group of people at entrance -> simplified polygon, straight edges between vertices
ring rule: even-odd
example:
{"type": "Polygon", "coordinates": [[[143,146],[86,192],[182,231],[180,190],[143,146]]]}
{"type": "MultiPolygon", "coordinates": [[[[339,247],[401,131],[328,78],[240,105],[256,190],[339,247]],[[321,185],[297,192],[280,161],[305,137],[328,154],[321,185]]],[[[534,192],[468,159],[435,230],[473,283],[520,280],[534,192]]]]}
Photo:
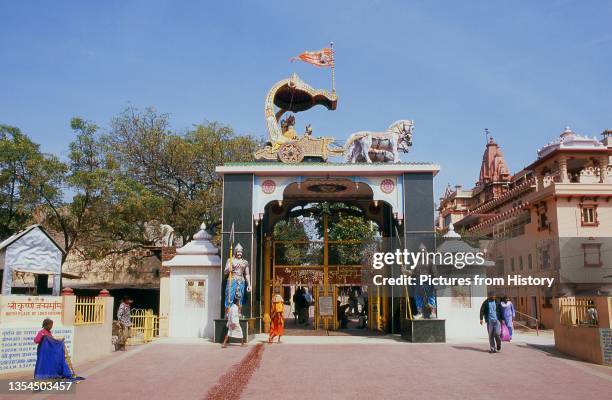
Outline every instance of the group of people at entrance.
{"type": "Polygon", "coordinates": [[[515,310],[512,302],[505,296],[500,302],[495,295],[490,295],[482,304],[480,310],[480,321],[481,325],[486,322],[490,348],[489,352],[494,353],[501,352],[502,348],[502,341],[508,342],[512,339],[513,329],[513,319],[515,316],[515,310]]]}
{"type": "MultiPolygon", "coordinates": [[[[277,338],[279,345],[281,342],[281,337],[284,332],[284,300],[282,296],[278,294],[275,294],[272,299],[272,303],[270,315],[270,324],[269,343],[273,342],[274,338],[277,338]]],[[[229,338],[240,339],[242,347],[245,345],[245,337],[240,322],[240,299],[235,297],[232,304],[229,308],[227,314],[227,332],[221,347],[226,348],[229,338]]]]}
{"type": "Polygon", "coordinates": [[[307,288],[303,287],[298,287],[295,292],[293,296],[294,311],[293,312],[295,319],[296,324],[302,324],[308,326],[310,318],[310,308],[314,303],[313,297],[309,292],[307,288]]]}

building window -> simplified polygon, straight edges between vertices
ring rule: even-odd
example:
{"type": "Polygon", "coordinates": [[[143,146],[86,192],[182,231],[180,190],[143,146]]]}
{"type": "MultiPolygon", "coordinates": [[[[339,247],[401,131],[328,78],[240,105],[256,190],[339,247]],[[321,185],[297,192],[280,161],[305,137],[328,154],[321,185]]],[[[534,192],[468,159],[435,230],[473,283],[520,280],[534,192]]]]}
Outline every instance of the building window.
{"type": "Polygon", "coordinates": [[[499,276],[503,276],[505,272],[504,269],[504,259],[500,257],[496,261],[496,275],[499,276]]]}
{"type": "Polygon", "coordinates": [[[542,305],[542,308],[552,308],[552,298],[550,297],[544,297],[542,305]]]}
{"type": "Polygon", "coordinates": [[[519,267],[520,271],[523,271],[524,266],[523,261],[523,257],[521,256],[519,256],[519,267]]]}
{"type": "Polygon", "coordinates": [[[538,219],[538,231],[547,230],[551,229],[550,228],[550,224],[548,220],[547,211],[547,205],[544,203],[541,204],[536,207],[536,211],[538,219]]]}
{"type": "Polygon", "coordinates": [[[584,243],[582,244],[584,255],[584,267],[600,267],[603,265],[601,259],[601,243],[584,243]]]}
{"type": "Polygon", "coordinates": [[[520,215],[498,224],[494,226],[493,231],[493,235],[495,239],[513,238],[525,234],[525,226],[531,223],[531,216],[530,212],[525,212],[520,215]]]}
{"type": "Polygon", "coordinates": [[[531,270],[533,269],[533,265],[532,254],[530,254],[532,253],[528,254],[528,269],[531,270]]]}
{"type": "Polygon", "coordinates": [[[452,214],[447,214],[444,218],[444,227],[448,227],[452,222],[452,214]]]}
{"type": "Polygon", "coordinates": [[[513,256],[511,259],[511,271],[514,272],[515,270],[515,261],[513,256]]]}
{"type": "Polygon", "coordinates": [[[539,258],[540,269],[544,270],[548,269],[552,267],[551,250],[551,242],[545,241],[538,245],[539,258]]]}
{"type": "Polygon", "coordinates": [[[599,222],[597,216],[597,206],[593,205],[581,205],[581,226],[598,226],[599,222]]]}

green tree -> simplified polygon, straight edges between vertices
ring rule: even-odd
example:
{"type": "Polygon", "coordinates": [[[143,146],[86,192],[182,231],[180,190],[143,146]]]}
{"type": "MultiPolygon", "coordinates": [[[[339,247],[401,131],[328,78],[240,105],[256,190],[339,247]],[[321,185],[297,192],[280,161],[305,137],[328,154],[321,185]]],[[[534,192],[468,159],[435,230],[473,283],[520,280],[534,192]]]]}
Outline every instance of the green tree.
{"type": "Polygon", "coordinates": [[[67,168],[56,156],[41,153],[38,145],[33,142],[16,127],[0,126],[0,195],[2,199],[2,205],[0,209],[0,235],[7,236],[21,229],[28,223],[33,222],[31,215],[42,205],[51,205],[58,208],[62,198],[62,186],[67,168]]]}
{"type": "Polygon", "coordinates": [[[25,226],[28,222],[35,205],[31,203],[26,204],[26,190],[20,178],[23,169],[31,158],[40,157],[38,146],[34,143],[16,127],[0,125],[0,240],[11,235],[25,226]]]}
{"type": "MultiPolygon", "coordinates": [[[[276,261],[278,264],[293,265],[303,265],[309,263],[309,257],[311,250],[308,243],[278,243],[276,246],[276,261]]],[[[298,218],[288,218],[290,219],[280,221],[275,224],[273,234],[275,241],[308,241],[308,237],[303,222],[298,218]]]]}
{"type": "Polygon", "coordinates": [[[362,260],[363,246],[373,239],[376,233],[368,220],[362,216],[348,215],[340,212],[334,220],[329,229],[329,238],[333,241],[356,241],[356,243],[336,244],[331,247],[330,252],[330,258],[336,259],[338,264],[349,265],[361,264],[362,260]]]}
{"type": "Polygon", "coordinates": [[[89,248],[90,243],[85,243],[84,237],[91,237],[95,232],[99,232],[97,225],[98,215],[95,209],[103,203],[108,190],[111,173],[106,167],[101,144],[96,135],[98,127],[94,124],[79,118],[72,118],[71,127],[75,133],[75,138],[69,145],[69,161],[65,164],[58,162],[49,166],[57,178],[63,181],[67,192],[72,194],[72,201],[66,201],[61,191],[48,195],[42,189],[40,193],[41,204],[46,213],[45,224],[62,236],[63,246],[67,255],[78,246],[79,250],[89,248]]]}
{"type": "Polygon", "coordinates": [[[255,150],[259,147],[260,142],[249,136],[239,136],[229,127],[214,122],[197,125],[183,134],[171,132],[168,115],[158,113],[153,109],[149,108],[143,111],[133,108],[128,108],[112,121],[109,134],[105,139],[110,156],[117,164],[118,170],[125,178],[142,186],[142,190],[147,190],[160,207],[157,220],[172,226],[185,239],[189,239],[203,221],[213,228],[219,225],[221,216],[222,179],[215,173],[215,167],[230,161],[251,161],[255,150]]]}

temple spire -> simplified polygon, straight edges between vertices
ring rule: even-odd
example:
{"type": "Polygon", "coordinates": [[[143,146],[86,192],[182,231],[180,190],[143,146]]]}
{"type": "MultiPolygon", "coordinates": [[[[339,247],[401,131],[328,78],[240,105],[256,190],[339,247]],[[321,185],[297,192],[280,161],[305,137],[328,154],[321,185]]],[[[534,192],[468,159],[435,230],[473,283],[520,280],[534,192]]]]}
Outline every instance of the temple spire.
{"type": "Polygon", "coordinates": [[[488,130],[486,130],[488,139],[483,156],[479,178],[477,185],[482,185],[487,183],[508,181],[510,178],[510,174],[502,152],[499,146],[489,134],[488,130]]]}

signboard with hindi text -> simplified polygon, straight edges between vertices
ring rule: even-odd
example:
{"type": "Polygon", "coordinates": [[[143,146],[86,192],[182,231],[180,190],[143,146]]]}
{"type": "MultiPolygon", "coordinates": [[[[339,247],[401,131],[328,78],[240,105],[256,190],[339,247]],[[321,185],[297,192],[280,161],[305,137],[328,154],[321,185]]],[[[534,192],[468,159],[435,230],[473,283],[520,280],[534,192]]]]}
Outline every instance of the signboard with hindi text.
{"type": "MultiPolygon", "coordinates": [[[[14,372],[22,370],[33,370],[35,366],[37,354],[37,345],[33,341],[34,337],[41,328],[37,326],[29,327],[0,327],[0,373],[14,372]]],[[[68,355],[72,357],[73,351],[74,327],[53,326],[52,333],[55,338],[64,338],[68,355]]]]}
{"type": "Polygon", "coordinates": [[[0,296],[0,325],[11,324],[39,326],[44,318],[51,318],[57,323],[62,320],[63,300],[61,296],[37,296],[15,295],[0,296]]]}
{"type": "Polygon", "coordinates": [[[332,316],[334,315],[333,308],[333,297],[331,296],[319,296],[318,301],[319,299],[319,315],[322,316],[332,316]]]}
{"type": "Polygon", "coordinates": [[[599,328],[600,338],[600,342],[602,354],[602,363],[605,365],[612,365],[612,328],[599,328]]]}

